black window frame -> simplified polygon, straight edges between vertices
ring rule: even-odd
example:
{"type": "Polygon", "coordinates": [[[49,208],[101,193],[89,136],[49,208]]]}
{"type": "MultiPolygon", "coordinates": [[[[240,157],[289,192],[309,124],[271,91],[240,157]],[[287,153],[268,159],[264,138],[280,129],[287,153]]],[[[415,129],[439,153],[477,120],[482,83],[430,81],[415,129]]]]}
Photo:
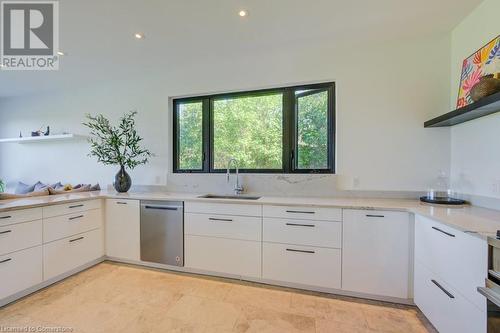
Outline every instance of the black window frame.
{"type": "Polygon", "coordinates": [[[172,124],[173,134],[173,156],[173,173],[224,173],[226,169],[214,169],[213,125],[213,108],[214,100],[226,98],[236,98],[245,96],[257,96],[276,93],[283,94],[283,127],[282,140],[283,146],[282,169],[240,169],[240,173],[289,174],[335,174],[335,157],[336,139],[335,135],[336,123],[335,82],[320,83],[256,90],[235,92],[173,99],[173,120],[172,124]],[[297,98],[312,92],[295,95],[296,90],[312,90],[316,93],[324,91],[328,91],[328,169],[301,169],[297,167],[298,162],[296,158],[297,153],[297,135],[298,113],[297,98]],[[203,124],[202,137],[202,169],[179,169],[179,141],[177,136],[178,130],[178,105],[190,102],[202,102],[202,120],[203,124]]]}

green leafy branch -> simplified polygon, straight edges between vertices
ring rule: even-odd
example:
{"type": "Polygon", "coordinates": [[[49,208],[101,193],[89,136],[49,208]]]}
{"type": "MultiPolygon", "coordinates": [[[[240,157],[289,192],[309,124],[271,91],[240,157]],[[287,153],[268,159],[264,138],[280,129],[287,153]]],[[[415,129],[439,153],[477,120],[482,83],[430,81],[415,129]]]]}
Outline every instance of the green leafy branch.
{"type": "Polygon", "coordinates": [[[138,111],[130,111],[121,118],[117,127],[112,126],[107,118],[102,115],[93,116],[89,114],[86,115],[88,122],[82,124],[89,128],[91,136],[89,142],[91,146],[91,150],[89,156],[97,157],[98,161],[106,165],[117,165],[131,169],[144,164],[148,163],[149,159],[154,156],[148,149],[141,147],[140,143],[143,139],[138,135],[135,126],[135,116],[138,111]]]}

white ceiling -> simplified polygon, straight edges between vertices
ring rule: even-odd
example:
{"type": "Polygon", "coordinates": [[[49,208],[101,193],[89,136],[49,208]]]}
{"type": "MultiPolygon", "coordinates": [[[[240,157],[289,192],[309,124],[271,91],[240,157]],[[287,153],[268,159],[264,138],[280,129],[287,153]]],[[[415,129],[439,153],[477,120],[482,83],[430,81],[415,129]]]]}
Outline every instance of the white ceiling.
{"type": "Polygon", "coordinates": [[[36,71],[0,71],[0,97],[19,96],[43,91],[99,81],[115,79],[129,72],[144,70],[157,70],[168,74],[169,69],[194,61],[201,61],[207,56],[233,57],[253,51],[293,44],[300,47],[314,41],[333,43],[356,39],[365,40],[411,38],[448,32],[482,0],[265,0],[75,0],[60,0],[60,47],[69,55],[63,58],[59,71],[48,72],[36,71]],[[146,40],[138,41],[132,37],[137,31],[146,33],[146,40]],[[240,18],[237,14],[242,7],[250,12],[247,18],[240,18]]]}

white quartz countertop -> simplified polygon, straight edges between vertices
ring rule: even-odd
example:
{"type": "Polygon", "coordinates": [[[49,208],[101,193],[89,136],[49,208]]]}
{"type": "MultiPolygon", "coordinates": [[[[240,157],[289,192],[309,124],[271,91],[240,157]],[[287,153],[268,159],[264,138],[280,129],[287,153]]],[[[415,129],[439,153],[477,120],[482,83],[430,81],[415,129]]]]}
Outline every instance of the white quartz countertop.
{"type": "Polygon", "coordinates": [[[399,199],[353,198],[319,197],[285,197],[263,196],[257,200],[227,199],[217,199],[199,198],[203,194],[164,192],[138,192],[120,193],[104,191],[66,194],[6,200],[0,201],[0,213],[13,210],[39,207],[92,199],[107,198],[145,200],[199,201],[206,202],[251,204],[264,205],[282,205],[328,207],[333,207],[353,209],[387,210],[402,211],[417,214],[433,219],[456,229],[483,237],[495,234],[500,228],[500,211],[473,206],[455,207],[438,206],[425,204],[417,200],[399,199]]]}

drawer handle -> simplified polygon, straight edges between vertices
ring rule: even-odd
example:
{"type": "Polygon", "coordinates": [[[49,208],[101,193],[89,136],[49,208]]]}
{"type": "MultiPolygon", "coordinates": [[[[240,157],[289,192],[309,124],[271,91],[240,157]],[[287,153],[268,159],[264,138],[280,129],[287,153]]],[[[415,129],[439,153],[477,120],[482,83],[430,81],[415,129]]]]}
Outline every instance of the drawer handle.
{"type": "Polygon", "coordinates": [[[218,221],[229,222],[233,222],[233,220],[231,219],[215,218],[209,218],[210,221],[218,221]]]}
{"type": "Polygon", "coordinates": [[[315,227],[315,225],[311,224],[304,224],[290,223],[286,223],[287,226],[292,226],[307,227],[315,227]]]}
{"type": "Polygon", "coordinates": [[[0,232],[0,234],[6,234],[12,232],[12,230],[8,230],[0,232]]]}
{"type": "Polygon", "coordinates": [[[178,210],[178,207],[164,206],[158,206],[146,205],[145,208],[148,209],[166,210],[169,210],[174,211],[178,210]]]}
{"type": "Polygon", "coordinates": [[[451,237],[455,237],[455,235],[447,232],[439,228],[433,226],[432,229],[433,229],[442,233],[446,235],[451,237]]]}
{"type": "Polygon", "coordinates": [[[386,216],[382,215],[368,214],[366,214],[366,217],[373,218],[383,218],[386,216]]]}
{"type": "Polygon", "coordinates": [[[8,262],[12,260],[12,258],[7,258],[9,259],[5,259],[1,261],[0,260],[0,264],[8,262]]]}
{"type": "Polygon", "coordinates": [[[308,250],[302,250],[287,248],[286,251],[293,252],[298,252],[303,253],[314,254],[315,252],[316,251],[308,250]]]}
{"type": "Polygon", "coordinates": [[[82,207],[85,205],[83,204],[77,204],[79,205],[75,205],[69,206],[70,209],[82,207]]]}
{"type": "Polygon", "coordinates": [[[82,237],[80,237],[73,239],[69,240],[70,244],[72,242],[78,241],[84,239],[83,235],[82,237]]]}
{"type": "Polygon", "coordinates": [[[290,210],[286,210],[287,213],[300,214],[315,214],[315,212],[313,211],[304,211],[290,210]]]}
{"type": "Polygon", "coordinates": [[[436,281],[432,279],[431,282],[434,284],[450,298],[453,299],[455,298],[454,295],[453,295],[449,292],[436,281]]]}
{"type": "Polygon", "coordinates": [[[71,220],[69,221],[79,219],[84,217],[84,215],[80,215],[78,216],[68,218],[68,220],[71,220]]]}
{"type": "Polygon", "coordinates": [[[0,219],[8,219],[13,217],[11,216],[4,216],[0,217],[0,219]]]}
{"type": "Polygon", "coordinates": [[[125,202],[116,202],[116,204],[122,205],[126,205],[129,203],[125,202]]]}

